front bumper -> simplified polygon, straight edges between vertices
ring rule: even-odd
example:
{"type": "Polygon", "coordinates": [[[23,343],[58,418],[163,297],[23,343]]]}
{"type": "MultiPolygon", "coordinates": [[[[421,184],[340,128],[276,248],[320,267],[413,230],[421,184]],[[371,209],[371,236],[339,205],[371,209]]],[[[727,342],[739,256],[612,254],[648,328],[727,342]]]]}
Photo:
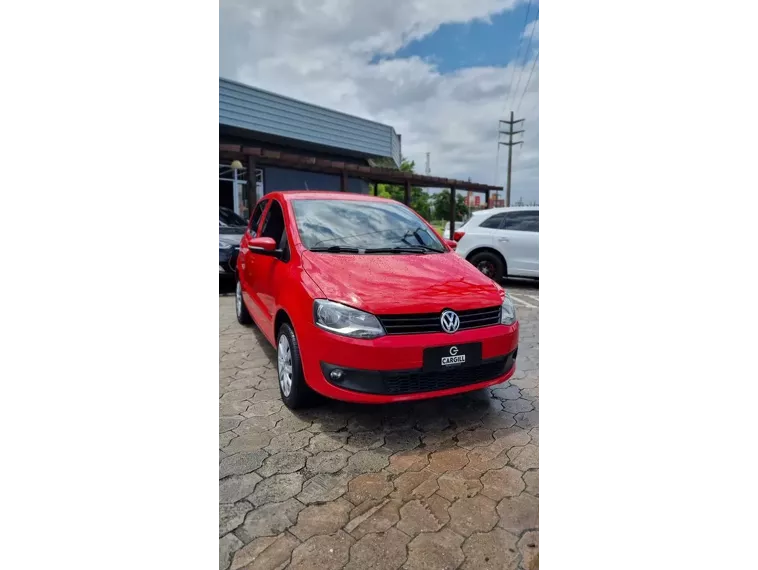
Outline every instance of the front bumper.
{"type": "Polygon", "coordinates": [[[476,390],[506,381],[514,373],[518,344],[519,324],[497,325],[462,331],[453,334],[441,333],[398,335],[388,335],[372,340],[354,339],[333,334],[312,325],[308,326],[307,335],[300,344],[302,365],[306,381],[311,388],[327,397],[339,400],[363,403],[385,403],[432,398],[476,390]],[[467,366],[436,372],[423,372],[423,353],[426,348],[447,346],[466,343],[482,343],[481,362],[475,366],[467,366]],[[341,381],[330,380],[329,374],[334,367],[345,371],[341,381]]]}
{"type": "Polygon", "coordinates": [[[504,356],[488,359],[473,366],[453,368],[449,370],[431,371],[420,369],[380,371],[357,369],[348,369],[322,362],[321,366],[324,377],[330,383],[337,387],[361,393],[391,396],[423,393],[458,388],[490,381],[500,378],[513,370],[518,349],[504,356]],[[333,380],[330,375],[335,371],[339,371],[339,380],[333,380]]]}

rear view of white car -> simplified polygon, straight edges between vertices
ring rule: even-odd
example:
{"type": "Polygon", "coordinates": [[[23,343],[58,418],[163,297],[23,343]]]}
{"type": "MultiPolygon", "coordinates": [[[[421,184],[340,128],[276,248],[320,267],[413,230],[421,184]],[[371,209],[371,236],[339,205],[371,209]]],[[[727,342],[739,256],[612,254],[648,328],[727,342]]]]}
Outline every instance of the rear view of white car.
{"type": "MultiPolygon", "coordinates": [[[[450,236],[450,222],[446,222],[443,232],[443,237],[447,240],[450,236]]],[[[454,231],[456,231],[461,228],[464,224],[464,222],[460,221],[455,221],[454,231]]]]}
{"type": "Polygon", "coordinates": [[[457,253],[475,266],[484,274],[497,281],[507,276],[516,277],[539,278],[539,207],[512,207],[481,210],[474,213],[466,224],[456,231],[454,239],[458,242],[457,253]]]}

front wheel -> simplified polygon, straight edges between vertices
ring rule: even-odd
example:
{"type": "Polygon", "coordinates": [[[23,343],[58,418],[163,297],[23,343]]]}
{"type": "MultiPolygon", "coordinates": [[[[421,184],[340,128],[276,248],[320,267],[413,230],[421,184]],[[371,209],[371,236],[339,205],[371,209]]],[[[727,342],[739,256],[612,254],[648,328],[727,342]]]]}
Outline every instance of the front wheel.
{"type": "Polygon", "coordinates": [[[283,402],[290,409],[298,409],[312,404],[314,399],[314,393],[306,383],[304,378],[298,343],[294,332],[288,323],[283,323],[279,330],[277,344],[277,360],[280,394],[283,402]]]}
{"type": "Polygon", "coordinates": [[[252,323],[252,319],[243,301],[241,283],[238,278],[236,281],[235,300],[235,304],[237,320],[240,324],[247,325],[252,323]]]}
{"type": "Polygon", "coordinates": [[[505,275],[505,269],[503,261],[499,257],[499,256],[491,252],[485,251],[476,254],[470,259],[470,263],[476,267],[480,272],[499,283],[505,275]]]}

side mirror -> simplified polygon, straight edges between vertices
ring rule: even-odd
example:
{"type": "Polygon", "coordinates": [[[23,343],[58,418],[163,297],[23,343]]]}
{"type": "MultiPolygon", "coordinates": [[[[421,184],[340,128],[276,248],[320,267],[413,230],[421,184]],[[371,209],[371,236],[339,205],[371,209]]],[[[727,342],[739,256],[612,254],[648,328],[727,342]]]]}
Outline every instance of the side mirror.
{"type": "Polygon", "coordinates": [[[449,248],[450,247],[452,250],[456,250],[457,246],[457,242],[453,240],[447,239],[446,238],[445,242],[449,248]]]}
{"type": "Polygon", "coordinates": [[[274,251],[276,248],[276,243],[273,238],[253,238],[248,240],[247,241],[247,246],[250,251],[255,251],[259,250],[268,251],[274,251]]]}
{"type": "Polygon", "coordinates": [[[276,243],[271,237],[259,237],[248,240],[248,250],[254,253],[273,255],[276,250],[276,243]]]}

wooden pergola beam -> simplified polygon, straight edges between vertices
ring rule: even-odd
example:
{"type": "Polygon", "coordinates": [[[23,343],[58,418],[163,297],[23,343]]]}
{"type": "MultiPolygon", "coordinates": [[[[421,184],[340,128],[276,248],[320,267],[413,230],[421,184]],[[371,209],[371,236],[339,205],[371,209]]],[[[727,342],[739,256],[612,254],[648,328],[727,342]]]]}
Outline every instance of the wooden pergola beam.
{"type": "Polygon", "coordinates": [[[257,165],[283,166],[307,171],[337,174],[341,176],[347,170],[351,176],[373,182],[378,182],[401,186],[405,185],[436,188],[450,188],[454,186],[458,189],[485,193],[490,190],[502,190],[502,187],[445,178],[422,175],[385,168],[372,167],[301,155],[260,147],[252,147],[230,144],[219,144],[220,156],[231,159],[241,159],[247,156],[255,156],[257,165]]]}

